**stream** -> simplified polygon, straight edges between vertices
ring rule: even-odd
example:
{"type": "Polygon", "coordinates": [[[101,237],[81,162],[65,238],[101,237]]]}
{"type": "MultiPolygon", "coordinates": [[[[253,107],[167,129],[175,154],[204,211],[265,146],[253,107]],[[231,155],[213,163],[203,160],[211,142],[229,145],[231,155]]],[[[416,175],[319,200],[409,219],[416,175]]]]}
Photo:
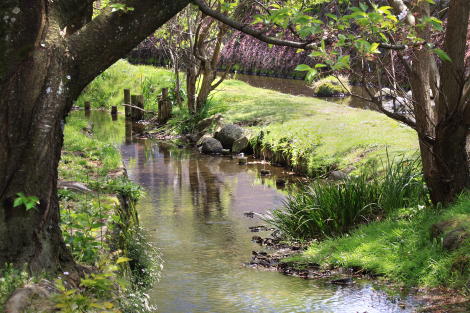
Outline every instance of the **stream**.
{"type": "MultiPolygon", "coordinates": [[[[227,157],[200,155],[197,150],[177,147],[168,143],[149,140],[134,140],[126,138],[125,123],[121,115],[115,122],[108,113],[93,111],[88,118],[93,125],[95,134],[111,135],[120,148],[130,179],[143,186],[148,194],[137,204],[141,223],[148,232],[152,242],[160,250],[163,266],[160,280],[150,292],[151,303],[158,307],[158,312],[167,313],[202,312],[224,313],[241,312],[390,312],[414,312],[417,304],[409,296],[388,295],[377,282],[362,281],[350,286],[338,286],[325,282],[286,276],[276,272],[261,271],[243,265],[250,261],[253,250],[264,250],[250,240],[254,235],[267,236],[269,232],[251,233],[247,227],[263,224],[261,220],[247,218],[243,213],[249,211],[263,213],[273,208],[280,208],[287,194],[286,190],[276,189],[275,178],[280,177],[286,178],[292,186],[298,178],[288,175],[282,168],[261,164],[238,165],[237,161],[227,157]],[[264,168],[272,171],[271,177],[260,177],[260,170],[264,168]]],[[[85,118],[82,111],[72,113],[73,118],[85,118]]]]}

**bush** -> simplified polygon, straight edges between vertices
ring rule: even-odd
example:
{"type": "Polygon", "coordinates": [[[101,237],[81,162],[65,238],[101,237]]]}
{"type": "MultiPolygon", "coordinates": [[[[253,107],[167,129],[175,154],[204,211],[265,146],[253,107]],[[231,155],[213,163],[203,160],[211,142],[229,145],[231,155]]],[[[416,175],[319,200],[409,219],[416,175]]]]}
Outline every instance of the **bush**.
{"type": "Polygon", "coordinates": [[[347,77],[341,76],[337,78],[333,76],[328,76],[313,83],[313,89],[316,96],[324,97],[343,96],[347,94],[350,87],[347,77]]]}
{"type": "Polygon", "coordinates": [[[376,175],[372,169],[366,170],[356,176],[350,177],[342,183],[337,183],[316,181],[303,189],[290,195],[285,202],[283,209],[274,210],[271,215],[266,216],[266,221],[279,229],[285,237],[292,239],[309,240],[320,237],[339,235],[348,232],[359,224],[366,223],[375,217],[387,214],[395,209],[423,204],[427,201],[427,193],[419,171],[419,162],[402,159],[396,162],[388,160],[385,166],[385,174],[381,176],[376,175]]]}

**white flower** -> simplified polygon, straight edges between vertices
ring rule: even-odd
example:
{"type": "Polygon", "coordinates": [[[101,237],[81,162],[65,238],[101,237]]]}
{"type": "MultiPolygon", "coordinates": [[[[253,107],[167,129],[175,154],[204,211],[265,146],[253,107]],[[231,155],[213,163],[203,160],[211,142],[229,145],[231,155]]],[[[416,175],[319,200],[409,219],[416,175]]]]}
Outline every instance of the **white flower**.
{"type": "Polygon", "coordinates": [[[408,14],[408,10],[406,9],[404,10],[398,15],[398,19],[401,20],[403,20],[408,14]]]}

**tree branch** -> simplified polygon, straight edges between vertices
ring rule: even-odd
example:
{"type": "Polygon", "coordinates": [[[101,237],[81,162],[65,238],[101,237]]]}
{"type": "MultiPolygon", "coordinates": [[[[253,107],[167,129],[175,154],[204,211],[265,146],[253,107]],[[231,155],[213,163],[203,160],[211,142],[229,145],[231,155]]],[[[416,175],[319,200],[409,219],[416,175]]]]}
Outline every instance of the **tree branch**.
{"type": "Polygon", "coordinates": [[[202,0],[192,0],[192,4],[193,3],[198,6],[201,11],[205,14],[233,28],[251,36],[269,44],[281,46],[285,46],[300,49],[312,50],[315,46],[311,43],[307,42],[298,42],[286,40],[279,39],[272,37],[264,35],[262,31],[255,30],[248,26],[244,24],[229,18],[223,14],[212,9],[202,0]]]}
{"type": "MultiPolygon", "coordinates": [[[[202,0],[191,0],[192,3],[199,7],[200,10],[205,14],[235,29],[253,37],[266,43],[275,45],[280,46],[292,47],[297,49],[312,50],[316,48],[317,44],[310,41],[308,42],[300,42],[288,40],[279,39],[274,37],[266,36],[262,31],[258,31],[244,24],[234,20],[230,18],[219,12],[212,9],[202,0]]],[[[408,47],[405,45],[397,45],[382,43],[378,46],[383,49],[402,50],[406,49],[408,47]]],[[[293,33],[295,36],[296,34],[294,31],[293,33]]]]}
{"type": "Polygon", "coordinates": [[[190,0],[174,0],[170,1],[158,0],[128,0],[123,2],[134,10],[126,13],[122,11],[118,11],[112,12],[111,8],[104,9],[101,14],[67,39],[67,45],[72,56],[78,64],[76,69],[78,70],[77,87],[79,91],[91,81],[95,77],[119,59],[124,56],[142,41],[186,6],[190,0]]]}

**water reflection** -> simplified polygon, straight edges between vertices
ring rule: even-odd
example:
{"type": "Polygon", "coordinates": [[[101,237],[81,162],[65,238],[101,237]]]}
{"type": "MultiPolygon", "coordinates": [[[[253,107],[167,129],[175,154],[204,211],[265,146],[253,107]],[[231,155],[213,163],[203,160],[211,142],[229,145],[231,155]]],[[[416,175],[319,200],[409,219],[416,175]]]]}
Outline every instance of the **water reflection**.
{"type": "Polygon", "coordinates": [[[274,178],[284,176],[283,169],[259,165],[239,166],[235,160],[228,158],[204,156],[191,150],[177,148],[171,145],[144,140],[134,143],[126,143],[121,148],[130,178],[142,185],[148,190],[148,195],[139,205],[141,220],[145,227],[151,230],[151,238],[161,250],[165,262],[162,279],[153,290],[151,294],[152,301],[159,307],[159,312],[169,313],[176,312],[344,312],[412,312],[410,303],[405,309],[400,308],[396,300],[388,298],[369,283],[351,288],[340,288],[322,283],[284,276],[277,273],[259,271],[243,267],[242,264],[250,259],[251,251],[260,249],[250,241],[253,234],[248,232],[248,227],[258,225],[260,221],[245,218],[242,212],[251,211],[262,213],[268,209],[280,207],[285,196],[274,188],[274,178]],[[273,178],[260,178],[258,173],[262,166],[273,171],[273,178]]]}

